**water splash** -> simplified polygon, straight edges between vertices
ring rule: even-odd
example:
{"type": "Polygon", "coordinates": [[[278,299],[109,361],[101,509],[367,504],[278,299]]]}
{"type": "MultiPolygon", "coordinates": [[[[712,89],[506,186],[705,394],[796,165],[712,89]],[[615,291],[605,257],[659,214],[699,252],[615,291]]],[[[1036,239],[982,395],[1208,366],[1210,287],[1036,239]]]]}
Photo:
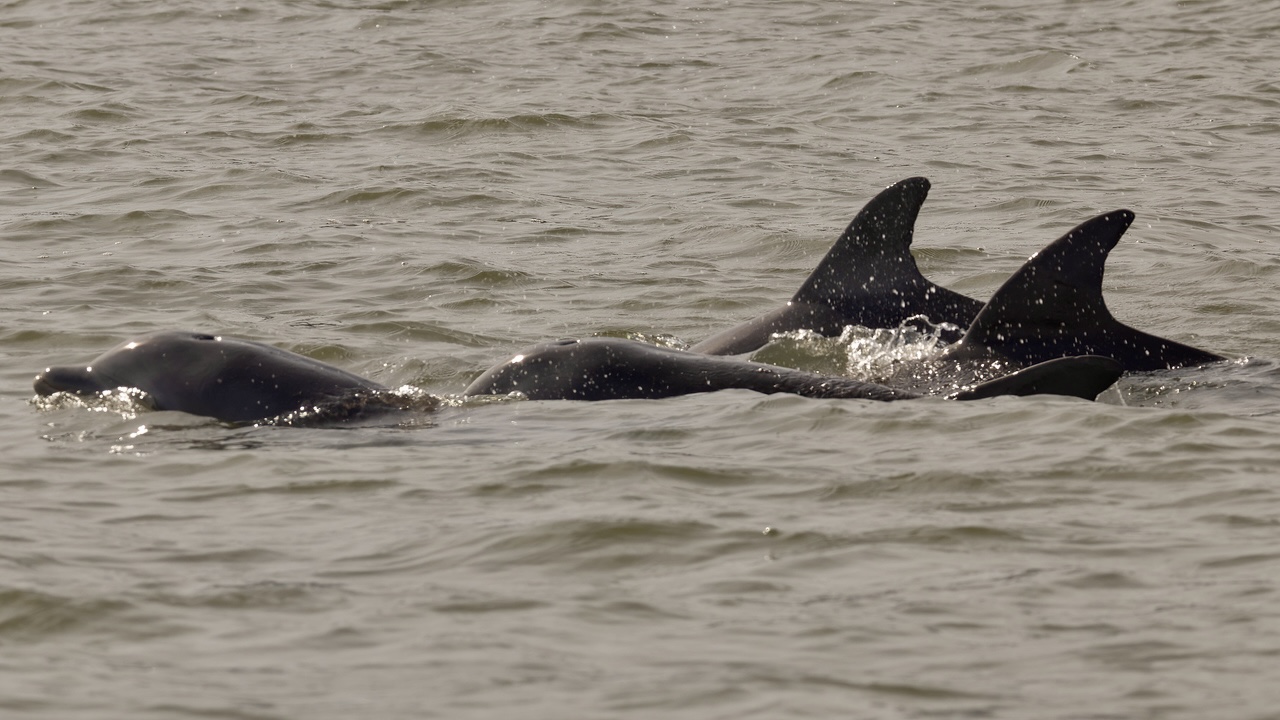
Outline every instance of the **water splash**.
{"type": "Polygon", "coordinates": [[[87,395],[81,395],[65,392],[57,392],[47,396],[34,396],[27,402],[39,411],[51,411],[72,408],[119,415],[122,420],[133,420],[140,413],[154,410],[154,401],[146,392],[135,388],[122,387],[87,395]]]}
{"type": "Polygon", "coordinates": [[[805,370],[811,372],[849,377],[869,382],[886,383],[901,377],[905,369],[923,366],[937,359],[945,347],[942,337],[943,333],[956,328],[948,324],[934,325],[922,316],[916,316],[893,329],[846,326],[839,337],[827,337],[809,330],[802,330],[775,334],[771,343],[751,357],[755,361],[805,370]]]}

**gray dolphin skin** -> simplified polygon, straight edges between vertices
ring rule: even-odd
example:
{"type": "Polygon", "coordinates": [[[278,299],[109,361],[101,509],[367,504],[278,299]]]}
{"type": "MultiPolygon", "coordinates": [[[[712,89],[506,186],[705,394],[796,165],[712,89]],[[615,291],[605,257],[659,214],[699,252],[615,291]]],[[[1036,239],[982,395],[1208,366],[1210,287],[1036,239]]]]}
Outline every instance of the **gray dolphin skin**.
{"type": "Polygon", "coordinates": [[[90,395],[120,387],[136,388],[146,392],[154,409],[179,411],[232,423],[272,418],[307,407],[387,390],[381,385],[313,359],[256,342],[189,332],[159,332],[120,344],[92,361],[88,366],[48,368],[34,379],[35,392],[46,396],[57,392],[90,395]]]}
{"type": "MultiPolygon", "coordinates": [[[[766,394],[787,393],[816,398],[849,398],[885,401],[913,399],[923,396],[885,386],[729,358],[712,356],[615,338],[562,339],[528,348],[480,376],[464,390],[464,395],[506,395],[517,391],[532,400],[583,400],[652,399],[737,388],[766,394]]],[[[956,393],[952,399],[967,400],[1004,395],[1053,394],[1092,399],[1116,381],[1124,371],[1119,363],[1105,357],[1069,357],[1043,363],[956,393]]]]}
{"type": "MultiPolygon", "coordinates": [[[[34,388],[42,397],[59,392],[87,395],[123,388],[141,389],[154,410],[183,412],[235,424],[263,420],[325,405],[336,405],[342,412],[329,418],[343,420],[374,410],[409,409],[405,406],[349,401],[379,396],[386,387],[318,361],[260,343],[191,332],[160,332],[120,344],[85,366],[49,368],[35,377],[34,388]]],[[[887,401],[919,398],[919,394],[842,377],[833,377],[730,358],[704,355],[615,338],[594,338],[583,340],[563,340],[536,346],[485,372],[464,391],[464,395],[505,395],[518,391],[530,399],[591,400],[658,398],[736,388],[768,394],[788,393],[817,398],[848,398],[887,401]]],[[[1070,357],[1046,362],[953,394],[952,399],[970,400],[1005,395],[1057,394],[1092,399],[1118,379],[1123,369],[1116,361],[1100,357],[1070,357]]]]}
{"type": "Polygon", "coordinates": [[[1100,355],[1116,359],[1130,373],[1200,365],[1225,360],[1223,356],[1136,330],[1115,320],[1107,308],[1101,291],[1106,258],[1136,217],[1130,210],[1115,210],[1095,217],[1079,225],[1030,259],[997,290],[968,328],[963,338],[944,353],[943,360],[978,360],[1001,359],[1027,365],[1058,357],[1077,355],[1100,355]]]}
{"type": "MultiPolygon", "coordinates": [[[[889,186],[864,206],[798,291],[785,306],[756,319],[717,334],[690,347],[693,351],[713,355],[730,355],[751,352],[767,344],[774,333],[806,329],[828,336],[838,336],[849,324],[872,328],[897,328],[914,316],[924,315],[936,324],[946,323],[966,329],[984,304],[932,283],[921,274],[910,250],[915,222],[931,186],[927,179],[915,176],[889,186]]],[[[949,343],[958,340],[963,331],[943,333],[942,338],[949,343]]]]}
{"type": "MultiPolygon", "coordinates": [[[[614,338],[563,340],[536,346],[485,372],[464,391],[466,396],[520,393],[531,399],[591,400],[660,398],[734,388],[821,398],[855,398],[888,401],[922,397],[910,391],[726,357],[754,350],[768,343],[773,333],[806,328],[832,336],[848,325],[895,328],[916,315],[968,328],[942,356],[942,364],[997,360],[1024,369],[951,394],[960,401],[1003,395],[1056,394],[1093,399],[1126,371],[1146,371],[1206,364],[1226,358],[1131,328],[1112,318],[1101,293],[1106,258],[1135,218],[1129,210],[1115,210],[1084,222],[1031,258],[984,304],[937,286],[922,277],[909,251],[914,223],[930,186],[925,178],[909,178],[885,189],[863,209],[786,307],[682,351],[614,338]]],[[[41,396],[61,392],[89,395],[122,387],[141,389],[154,409],[180,411],[233,423],[264,420],[323,405],[335,407],[335,420],[372,410],[412,409],[385,396],[384,386],[318,361],[260,343],[191,332],[159,332],[121,344],[82,367],[50,367],[35,377],[34,388],[41,396]]]]}
{"type": "Polygon", "coordinates": [[[762,348],[775,333],[804,329],[835,337],[849,324],[871,328],[897,328],[914,315],[965,328],[961,333],[942,333],[941,340],[957,344],[946,353],[949,360],[1005,359],[1026,365],[1072,355],[1100,355],[1116,359],[1130,372],[1193,366],[1224,360],[1222,356],[1137,330],[1116,321],[1105,306],[1101,286],[1105,261],[1135,216],[1129,210],[1116,210],[1084,222],[1028,260],[985,304],[933,284],[922,276],[910,252],[914,224],[930,186],[925,178],[908,178],[885,189],[863,209],[787,305],[767,315],[710,337],[690,349],[712,355],[743,354],[762,348]]]}

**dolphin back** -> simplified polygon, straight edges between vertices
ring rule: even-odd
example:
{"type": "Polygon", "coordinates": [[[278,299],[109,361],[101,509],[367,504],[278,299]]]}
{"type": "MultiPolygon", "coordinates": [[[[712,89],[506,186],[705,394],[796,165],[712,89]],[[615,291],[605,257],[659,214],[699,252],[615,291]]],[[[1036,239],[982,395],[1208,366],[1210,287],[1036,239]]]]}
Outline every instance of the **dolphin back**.
{"type": "Polygon", "coordinates": [[[517,392],[532,400],[585,400],[652,399],[729,389],[746,389],[766,394],[790,393],[804,396],[885,400],[913,398],[916,394],[879,385],[735,359],[710,356],[615,338],[589,338],[580,340],[566,339],[531,347],[482,374],[465,389],[463,395],[504,395],[517,392]]]}
{"type": "MultiPolygon", "coordinates": [[[[658,398],[729,389],[746,389],[766,394],[787,393],[816,398],[844,398],[886,401],[922,398],[920,394],[843,377],[835,377],[730,358],[709,356],[614,338],[591,338],[582,340],[566,339],[529,348],[482,374],[464,391],[464,395],[503,395],[518,393],[532,400],[602,400],[658,398]]],[[[1117,362],[1106,358],[1067,358],[1000,378],[959,393],[957,399],[976,399],[1002,395],[1058,394],[1093,399],[1117,379],[1123,370],[1117,362]]]]}

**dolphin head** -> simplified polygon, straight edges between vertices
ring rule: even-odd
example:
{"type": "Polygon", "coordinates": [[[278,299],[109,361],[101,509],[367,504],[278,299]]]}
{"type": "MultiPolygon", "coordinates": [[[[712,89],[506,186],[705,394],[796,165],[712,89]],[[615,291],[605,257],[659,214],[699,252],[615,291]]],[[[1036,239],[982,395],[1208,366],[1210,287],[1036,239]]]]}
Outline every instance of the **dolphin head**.
{"type": "Polygon", "coordinates": [[[481,375],[464,390],[464,395],[503,395],[518,392],[530,399],[543,399],[575,397],[593,385],[590,378],[591,372],[601,361],[601,354],[597,349],[599,344],[585,343],[577,339],[566,338],[537,345],[518,354],[481,375]]]}
{"type": "Polygon", "coordinates": [[[377,392],[385,390],[381,385],[315,360],[259,343],[192,332],[159,332],[128,341],[104,353],[84,367],[50,367],[35,377],[34,390],[41,395],[64,392],[87,395],[121,387],[134,388],[147,394],[156,410],[175,410],[232,422],[262,419],[361,392],[377,392]]]}
{"type": "Polygon", "coordinates": [[[102,354],[85,366],[57,366],[47,368],[35,377],[34,388],[37,394],[45,396],[60,392],[82,395],[90,395],[122,387],[135,388],[153,396],[164,395],[176,376],[192,365],[203,346],[217,342],[218,338],[208,334],[168,332],[149,335],[123,343],[102,354]]]}

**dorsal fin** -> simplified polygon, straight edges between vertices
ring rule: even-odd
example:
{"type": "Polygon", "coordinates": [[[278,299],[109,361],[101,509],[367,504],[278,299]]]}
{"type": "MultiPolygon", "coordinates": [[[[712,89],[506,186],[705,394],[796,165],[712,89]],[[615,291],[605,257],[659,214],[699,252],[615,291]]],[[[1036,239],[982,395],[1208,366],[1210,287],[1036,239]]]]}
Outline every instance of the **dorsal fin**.
{"type": "Polygon", "coordinates": [[[811,275],[792,298],[792,302],[827,307],[844,319],[844,324],[893,329],[912,316],[925,315],[935,323],[949,322],[965,328],[982,308],[982,303],[936,285],[922,275],[910,251],[916,219],[930,188],[929,180],[916,176],[891,185],[872,199],[852,221],[811,275]]]}
{"type": "MultiPolygon", "coordinates": [[[[931,186],[928,180],[918,176],[895,183],[879,193],[859,212],[788,304],[765,315],[712,336],[690,348],[695,351],[713,355],[750,353],[767,344],[775,333],[806,329],[828,336],[838,336],[847,325],[875,328],[897,328],[915,316],[925,315],[932,323],[967,327],[983,305],[979,302],[937,286],[922,277],[910,252],[914,223],[931,186]]],[[[960,333],[943,330],[942,338],[949,343],[959,339],[960,333]]]]}
{"type": "Polygon", "coordinates": [[[916,220],[930,188],[930,182],[924,177],[913,177],[891,185],[871,199],[855,217],[793,297],[793,302],[826,303],[831,300],[893,286],[893,280],[902,275],[922,279],[909,250],[916,220]]]}
{"type": "Polygon", "coordinates": [[[1084,222],[1029,259],[990,299],[956,347],[947,355],[955,357],[993,353],[1026,365],[1074,355],[1098,355],[1118,360],[1127,371],[1153,370],[1201,364],[1221,360],[1221,356],[1135,330],[1115,320],[1107,308],[1101,291],[1106,258],[1135,218],[1130,210],[1115,210],[1084,222]]]}

